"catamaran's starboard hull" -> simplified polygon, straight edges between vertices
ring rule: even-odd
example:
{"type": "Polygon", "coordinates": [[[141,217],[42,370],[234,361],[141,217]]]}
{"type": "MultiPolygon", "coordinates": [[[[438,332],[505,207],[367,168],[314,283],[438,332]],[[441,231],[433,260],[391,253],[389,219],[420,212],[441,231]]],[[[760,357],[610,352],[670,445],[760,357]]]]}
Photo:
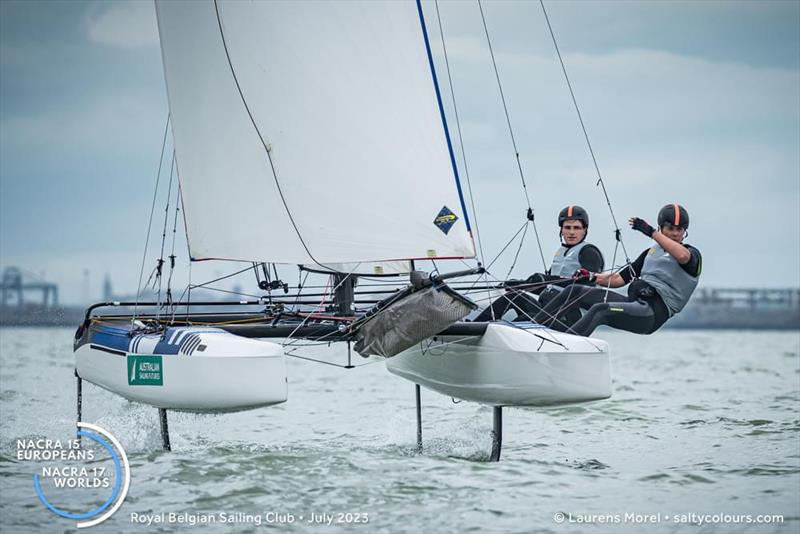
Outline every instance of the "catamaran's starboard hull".
{"type": "Polygon", "coordinates": [[[500,322],[489,324],[484,335],[477,337],[441,336],[433,338],[386,360],[387,369],[394,374],[442,394],[456,398],[496,406],[546,406],[577,403],[608,398],[611,394],[611,378],[608,345],[605,341],[565,334],[529,324],[520,325],[500,322]]]}
{"type": "Polygon", "coordinates": [[[95,342],[83,344],[75,352],[77,374],[81,378],[127,399],[165,409],[198,412],[228,412],[245,410],[281,403],[287,401],[287,379],[285,357],[281,346],[274,343],[243,338],[225,332],[199,328],[187,328],[174,336],[146,335],[131,338],[128,351],[110,346],[101,335],[95,342]]]}

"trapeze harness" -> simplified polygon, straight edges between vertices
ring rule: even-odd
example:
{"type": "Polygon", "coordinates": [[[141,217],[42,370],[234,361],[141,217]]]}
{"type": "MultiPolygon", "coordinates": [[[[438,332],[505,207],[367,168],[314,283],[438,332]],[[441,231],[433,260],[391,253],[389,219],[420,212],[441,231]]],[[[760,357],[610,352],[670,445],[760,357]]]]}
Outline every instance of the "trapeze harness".
{"type": "Polygon", "coordinates": [[[565,289],[536,315],[535,321],[561,331],[571,331],[578,335],[588,336],[599,326],[603,324],[619,329],[641,334],[651,334],[663,325],[669,318],[683,309],[697,286],[701,270],[702,259],[698,250],[690,245],[685,245],[692,255],[691,260],[684,266],[657,244],[643,252],[631,266],[620,273],[625,282],[630,282],[627,296],[598,287],[574,286],[565,289]],[[588,309],[587,313],[572,325],[569,321],[555,321],[555,317],[563,317],[566,311],[579,308],[588,309]]]}
{"type": "MultiPolygon", "coordinates": [[[[494,319],[500,319],[510,308],[518,312],[515,320],[528,321],[559,293],[574,282],[568,279],[577,271],[582,268],[595,272],[603,270],[605,264],[601,252],[592,244],[583,241],[570,247],[563,245],[555,252],[550,268],[543,279],[554,281],[545,287],[536,288],[530,291],[514,290],[498,298],[475,318],[475,321],[490,321],[494,319]],[[531,293],[540,293],[538,302],[531,293]],[[581,251],[586,251],[582,258],[581,251]]],[[[579,320],[580,312],[575,309],[573,320],[579,320]]]]}
{"type": "MultiPolygon", "coordinates": [[[[563,245],[556,251],[548,274],[560,278],[566,278],[570,277],[577,271],[582,268],[589,268],[581,264],[579,257],[582,249],[588,245],[594,247],[585,241],[582,242],[571,247],[568,247],[563,245]]],[[[552,289],[560,291],[564,288],[549,284],[548,289],[552,289]]]]}

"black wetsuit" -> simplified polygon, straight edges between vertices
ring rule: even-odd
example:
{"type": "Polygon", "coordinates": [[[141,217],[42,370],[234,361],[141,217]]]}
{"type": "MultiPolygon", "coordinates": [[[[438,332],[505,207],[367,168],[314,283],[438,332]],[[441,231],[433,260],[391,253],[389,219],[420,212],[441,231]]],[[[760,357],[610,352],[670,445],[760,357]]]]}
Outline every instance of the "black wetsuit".
{"type": "MultiPolygon", "coordinates": [[[[551,300],[535,318],[535,321],[560,331],[569,331],[578,335],[588,336],[602,323],[615,328],[641,334],[651,334],[663,325],[670,316],[669,310],[661,297],[651,285],[638,278],[641,274],[645,259],[650,249],[646,249],[631,265],[619,273],[626,283],[630,283],[627,296],[600,287],[574,286],[561,292],[557,297],[551,300]],[[587,313],[571,326],[569,320],[564,324],[551,320],[555,316],[563,316],[565,312],[576,308],[588,309],[587,313]]],[[[680,267],[693,277],[699,276],[702,262],[700,251],[688,244],[683,244],[691,253],[690,261],[680,267]]]]}
{"type": "MultiPolygon", "coordinates": [[[[482,311],[474,320],[480,322],[500,319],[508,310],[514,310],[517,314],[515,321],[528,321],[541,311],[543,307],[560,292],[549,286],[555,286],[567,288],[576,284],[589,284],[588,279],[576,281],[548,274],[533,275],[525,281],[508,281],[509,290],[506,294],[498,298],[489,306],[482,311]],[[513,285],[523,285],[525,284],[535,284],[522,290],[513,289],[513,285]],[[539,295],[538,300],[532,293],[539,295]]],[[[578,258],[581,267],[592,272],[601,272],[604,267],[604,259],[598,248],[590,244],[586,244],[580,251],[578,258]]],[[[571,323],[580,319],[580,313],[578,309],[565,311],[571,316],[560,318],[571,323]]],[[[567,249],[572,248],[562,244],[567,249]]]]}

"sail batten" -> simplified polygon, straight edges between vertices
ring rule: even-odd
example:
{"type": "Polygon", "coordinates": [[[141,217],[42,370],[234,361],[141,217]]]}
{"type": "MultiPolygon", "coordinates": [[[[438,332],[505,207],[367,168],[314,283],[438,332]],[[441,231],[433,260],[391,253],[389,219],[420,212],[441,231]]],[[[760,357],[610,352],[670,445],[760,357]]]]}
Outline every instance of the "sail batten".
{"type": "Polygon", "coordinates": [[[450,159],[416,5],[412,2],[225,2],[156,2],[158,19],[191,256],[196,259],[219,258],[305,264],[373,262],[419,258],[469,258],[475,253],[450,159]]]}

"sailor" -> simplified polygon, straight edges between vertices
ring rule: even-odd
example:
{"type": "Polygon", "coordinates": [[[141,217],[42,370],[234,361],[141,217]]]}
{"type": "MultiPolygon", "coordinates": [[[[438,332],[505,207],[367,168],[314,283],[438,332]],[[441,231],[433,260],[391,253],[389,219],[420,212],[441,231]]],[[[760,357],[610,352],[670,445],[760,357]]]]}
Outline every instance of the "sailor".
{"type": "Polygon", "coordinates": [[[697,286],[702,266],[702,258],[698,249],[682,242],[688,234],[689,216],[685,208],[677,204],[668,204],[658,212],[658,229],[654,228],[641,218],[634,217],[629,220],[630,227],[655,240],[654,245],[642,252],[634,262],[620,272],[594,275],[590,273],[588,277],[596,282],[597,287],[578,287],[569,302],[563,293],[550,301],[535,319],[560,331],[570,331],[583,336],[588,336],[600,325],[604,324],[620,329],[641,334],[650,334],[657,330],[671,317],[683,309],[697,286]],[[551,316],[575,307],[588,309],[587,313],[570,327],[552,321],[551,316]],[[629,283],[628,297],[606,289],[621,287],[629,283]]]}
{"type": "MultiPolygon", "coordinates": [[[[602,254],[598,248],[586,241],[589,223],[588,212],[578,205],[570,205],[561,210],[558,216],[561,245],[555,253],[550,268],[544,273],[535,273],[523,281],[508,281],[509,291],[496,300],[476,317],[474,321],[488,321],[501,318],[506,312],[513,309],[517,314],[516,321],[529,321],[548,302],[566,288],[576,283],[592,286],[594,282],[585,277],[574,278],[574,275],[582,269],[586,272],[598,272],[603,270],[604,262],[602,254]],[[538,300],[531,293],[539,295],[538,300]]],[[[570,311],[573,315],[571,323],[580,318],[580,311],[575,309],[570,311]]]]}

